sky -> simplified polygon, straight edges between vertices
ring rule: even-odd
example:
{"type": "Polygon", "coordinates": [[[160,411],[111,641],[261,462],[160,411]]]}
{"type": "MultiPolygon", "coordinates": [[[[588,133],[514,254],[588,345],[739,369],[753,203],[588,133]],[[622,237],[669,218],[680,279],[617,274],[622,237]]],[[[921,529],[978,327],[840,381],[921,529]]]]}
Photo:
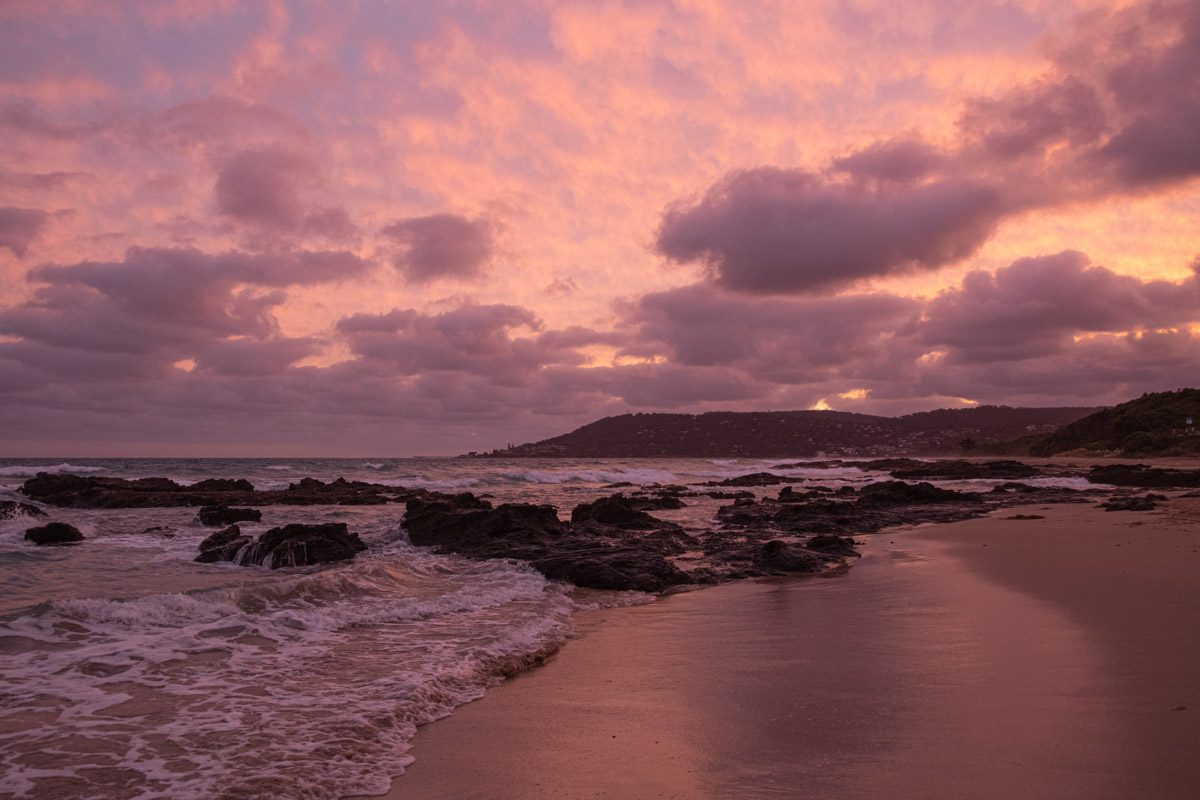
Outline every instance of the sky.
{"type": "Polygon", "coordinates": [[[709,0],[449,0],[442,2],[163,0],[6,0],[0,4],[0,456],[444,456],[548,438],[613,413],[830,409],[888,415],[976,405],[1097,406],[1200,383],[1200,3],[1072,0],[827,0],[764,2],[709,0]]]}

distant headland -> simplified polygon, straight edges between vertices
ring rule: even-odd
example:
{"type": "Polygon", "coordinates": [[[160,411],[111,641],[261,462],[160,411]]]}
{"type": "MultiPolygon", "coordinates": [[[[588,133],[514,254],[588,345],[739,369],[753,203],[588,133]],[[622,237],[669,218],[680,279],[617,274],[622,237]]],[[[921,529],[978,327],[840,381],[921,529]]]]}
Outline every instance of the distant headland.
{"type": "Polygon", "coordinates": [[[754,412],[710,412],[702,414],[636,413],[603,418],[564,435],[484,453],[472,452],[461,457],[488,458],[599,458],[734,457],[752,458],[840,456],[861,457],[965,454],[1027,456],[1048,456],[1063,453],[1104,455],[1161,456],[1200,454],[1200,440],[1192,421],[1200,418],[1200,389],[1189,389],[1149,394],[1111,408],[1085,407],[1032,408],[995,406],[935,410],[894,417],[821,410],[754,412]]]}

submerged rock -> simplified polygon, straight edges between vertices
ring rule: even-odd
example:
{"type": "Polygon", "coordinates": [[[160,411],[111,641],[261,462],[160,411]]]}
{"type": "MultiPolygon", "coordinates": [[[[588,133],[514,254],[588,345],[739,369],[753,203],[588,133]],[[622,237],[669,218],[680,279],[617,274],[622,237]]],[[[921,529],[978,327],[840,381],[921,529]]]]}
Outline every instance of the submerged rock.
{"type": "Polygon", "coordinates": [[[5,520],[12,519],[18,516],[25,516],[37,518],[43,518],[47,516],[45,511],[37,507],[30,504],[7,500],[2,500],[0,503],[0,520],[5,520]]]}
{"type": "Polygon", "coordinates": [[[209,537],[200,544],[201,553],[195,560],[204,562],[233,561],[240,565],[261,565],[273,569],[284,567],[305,566],[352,559],[359,552],[368,548],[355,533],[349,532],[345,523],[326,523],[322,524],[291,524],[271,529],[254,540],[241,534],[240,528],[235,525],[209,537]]]}
{"type": "Polygon", "coordinates": [[[249,508],[231,508],[223,506],[206,506],[201,508],[197,515],[198,521],[205,526],[214,526],[227,525],[245,521],[260,522],[262,514],[261,510],[249,508]]]}
{"type": "Polygon", "coordinates": [[[85,538],[79,530],[69,524],[58,522],[50,522],[43,526],[26,529],[24,539],[30,541],[36,545],[43,546],[73,544],[81,541],[85,538]]]}

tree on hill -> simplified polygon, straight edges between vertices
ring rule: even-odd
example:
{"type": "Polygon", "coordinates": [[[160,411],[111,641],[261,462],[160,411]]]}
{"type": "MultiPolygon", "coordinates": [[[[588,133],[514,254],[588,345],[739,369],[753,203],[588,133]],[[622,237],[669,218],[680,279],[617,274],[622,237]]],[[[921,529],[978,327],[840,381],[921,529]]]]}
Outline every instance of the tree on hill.
{"type": "Polygon", "coordinates": [[[1186,454],[1200,450],[1200,438],[1186,435],[1186,420],[1200,418],[1200,389],[1187,388],[1173,392],[1147,393],[1136,399],[1092,414],[1041,438],[1028,449],[1031,456],[1047,456],[1078,449],[1120,451],[1125,455],[1136,456],[1186,454]]]}

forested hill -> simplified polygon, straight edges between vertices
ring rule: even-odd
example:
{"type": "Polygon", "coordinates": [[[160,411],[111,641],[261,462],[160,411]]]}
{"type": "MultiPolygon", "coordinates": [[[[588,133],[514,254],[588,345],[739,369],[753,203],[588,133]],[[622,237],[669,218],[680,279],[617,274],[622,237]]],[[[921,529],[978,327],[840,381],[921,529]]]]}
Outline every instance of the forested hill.
{"type": "Polygon", "coordinates": [[[650,457],[815,457],[822,453],[832,456],[941,455],[962,452],[964,446],[1003,441],[1052,431],[1094,412],[1097,408],[1014,408],[999,406],[983,406],[975,408],[922,412],[894,418],[833,411],[741,412],[712,412],[699,415],[654,413],[625,415],[601,419],[562,436],[473,456],[510,457],[600,457],[623,458],[650,457]]]}
{"type": "Polygon", "coordinates": [[[1128,457],[1187,455],[1200,454],[1200,439],[1196,426],[1200,421],[1200,389],[1186,388],[1177,391],[1145,394],[1139,398],[1100,411],[1066,425],[1059,430],[1028,441],[1027,453],[1036,457],[1074,451],[1117,451],[1128,457]]]}

